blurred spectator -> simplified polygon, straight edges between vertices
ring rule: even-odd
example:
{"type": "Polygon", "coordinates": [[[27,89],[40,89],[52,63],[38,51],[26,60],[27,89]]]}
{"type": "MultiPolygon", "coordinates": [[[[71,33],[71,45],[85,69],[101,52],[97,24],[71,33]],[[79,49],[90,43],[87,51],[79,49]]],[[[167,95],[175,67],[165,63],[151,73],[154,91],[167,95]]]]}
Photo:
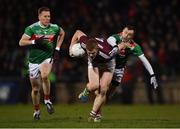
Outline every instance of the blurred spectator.
{"type": "Polygon", "coordinates": [[[127,104],[132,104],[133,102],[134,93],[134,89],[136,84],[136,80],[135,82],[136,78],[137,80],[136,76],[137,78],[136,73],[135,75],[137,68],[136,70],[134,63],[133,65],[131,61],[129,61],[127,65],[127,68],[126,68],[122,82],[122,103],[127,104]]]}
{"type": "Polygon", "coordinates": [[[60,78],[59,77],[60,81],[60,82],[65,84],[65,86],[68,96],[68,103],[70,104],[75,102],[76,97],[77,97],[75,93],[76,93],[76,87],[75,87],[78,82],[85,82],[84,76],[85,77],[84,73],[86,72],[82,71],[83,66],[85,66],[84,63],[85,62],[81,59],[78,59],[64,58],[62,61],[60,68],[60,76],[59,74],[60,78]]]}
{"type": "MultiPolygon", "coordinates": [[[[143,68],[143,75],[145,83],[145,88],[147,93],[147,97],[150,104],[152,104],[156,103],[163,104],[164,102],[162,91],[161,82],[161,77],[163,73],[164,68],[163,67],[166,60],[165,61],[166,56],[164,52],[163,54],[163,50],[161,50],[159,51],[159,55],[160,61],[158,61],[156,56],[154,54],[152,50],[149,46],[150,45],[144,44],[143,49],[144,47],[144,52],[149,61],[154,69],[158,82],[158,86],[156,90],[155,91],[149,83],[150,79],[149,78],[149,74],[145,68],[143,68]]],[[[163,49],[163,46],[161,46],[162,48],[160,49],[163,49]]]]}

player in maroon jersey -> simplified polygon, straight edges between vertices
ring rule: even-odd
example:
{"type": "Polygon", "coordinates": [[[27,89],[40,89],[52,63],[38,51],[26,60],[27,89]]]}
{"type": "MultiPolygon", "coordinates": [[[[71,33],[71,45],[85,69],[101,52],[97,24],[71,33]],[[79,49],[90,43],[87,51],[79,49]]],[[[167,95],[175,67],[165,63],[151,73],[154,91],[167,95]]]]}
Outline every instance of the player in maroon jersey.
{"type": "MultiPolygon", "coordinates": [[[[89,120],[93,120],[95,122],[99,122],[101,121],[101,117],[100,112],[102,106],[106,99],[106,93],[108,89],[112,79],[115,67],[115,56],[119,51],[121,49],[128,47],[128,44],[123,43],[118,45],[116,44],[112,44],[108,43],[106,39],[98,38],[90,38],[80,30],[77,30],[73,36],[71,41],[70,50],[69,48],[70,55],[72,55],[71,50],[72,45],[77,43],[79,42],[80,43],[82,48],[86,50],[88,57],[88,77],[89,81],[87,85],[86,89],[90,91],[95,91],[96,97],[91,111],[90,114],[89,120]]],[[[81,95],[80,93],[79,99],[83,99],[81,95]]]]}

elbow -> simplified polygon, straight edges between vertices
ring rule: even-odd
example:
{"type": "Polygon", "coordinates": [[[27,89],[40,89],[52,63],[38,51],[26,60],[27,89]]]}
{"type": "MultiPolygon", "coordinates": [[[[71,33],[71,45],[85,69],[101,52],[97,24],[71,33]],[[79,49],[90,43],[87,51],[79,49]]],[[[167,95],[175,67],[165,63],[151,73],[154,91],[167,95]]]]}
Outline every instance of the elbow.
{"type": "Polygon", "coordinates": [[[62,28],[61,30],[61,35],[64,36],[65,36],[65,32],[62,28]]]}
{"type": "Polygon", "coordinates": [[[76,30],[75,34],[76,33],[78,34],[81,33],[83,32],[80,30],[76,30]]]}
{"type": "Polygon", "coordinates": [[[21,41],[19,41],[19,46],[23,46],[21,41]]]}
{"type": "Polygon", "coordinates": [[[19,42],[19,46],[24,46],[23,42],[20,40],[19,42]]]}

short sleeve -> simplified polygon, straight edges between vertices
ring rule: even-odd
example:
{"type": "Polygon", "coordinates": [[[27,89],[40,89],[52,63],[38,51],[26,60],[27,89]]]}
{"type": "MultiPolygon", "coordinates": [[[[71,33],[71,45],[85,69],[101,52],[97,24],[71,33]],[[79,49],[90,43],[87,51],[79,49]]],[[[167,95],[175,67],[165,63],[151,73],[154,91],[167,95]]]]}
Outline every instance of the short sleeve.
{"type": "Polygon", "coordinates": [[[80,37],[79,42],[81,46],[81,47],[85,49],[86,47],[86,42],[89,38],[86,36],[84,35],[80,37]]]}
{"type": "Polygon", "coordinates": [[[84,35],[80,37],[79,41],[80,43],[84,43],[85,45],[85,43],[89,38],[86,36],[84,35]]]}
{"type": "Polygon", "coordinates": [[[61,31],[61,27],[57,25],[56,26],[56,33],[58,33],[58,35],[61,31]]]}
{"type": "Polygon", "coordinates": [[[28,35],[30,38],[33,34],[33,32],[31,27],[29,26],[30,27],[26,27],[25,30],[24,34],[28,35]]]}
{"type": "Polygon", "coordinates": [[[142,48],[138,45],[137,44],[133,50],[132,49],[133,55],[138,56],[142,55],[143,53],[142,49],[140,49],[142,48]]]}
{"type": "Polygon", "coordinates": [[[113,34],[115,35],[111,35],[116,39],[116,43],[119,44],[123,41],[122,40],[121,37],[117,34],[113,34]]]}

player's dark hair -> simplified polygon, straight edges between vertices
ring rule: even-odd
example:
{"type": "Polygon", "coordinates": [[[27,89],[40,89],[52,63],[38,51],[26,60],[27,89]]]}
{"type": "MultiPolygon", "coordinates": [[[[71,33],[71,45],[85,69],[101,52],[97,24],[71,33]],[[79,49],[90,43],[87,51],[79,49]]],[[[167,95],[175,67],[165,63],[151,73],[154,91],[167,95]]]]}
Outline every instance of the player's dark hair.
{"type": "Polygon", "coordinates": [[[43,6],[44,7],[40,7],[38,10],[38,15],[42,13],[44,11],[50,11],[50,8],[43,6]]]}
{"type": "Polygon", "coordinates": [[[91,51],[95,49],[98,49],[98,42],[94,39],[92,38],[87,41],[86,42],[86,49],[89,51],[91,51]]]}
{"type": "Polygon", "coordinates": [[[127,30],[133,30],[135,34],[136,30],[135,32],[135,27],[131,25],[127,25],[125,26],[129,29],[127,30]]]}

